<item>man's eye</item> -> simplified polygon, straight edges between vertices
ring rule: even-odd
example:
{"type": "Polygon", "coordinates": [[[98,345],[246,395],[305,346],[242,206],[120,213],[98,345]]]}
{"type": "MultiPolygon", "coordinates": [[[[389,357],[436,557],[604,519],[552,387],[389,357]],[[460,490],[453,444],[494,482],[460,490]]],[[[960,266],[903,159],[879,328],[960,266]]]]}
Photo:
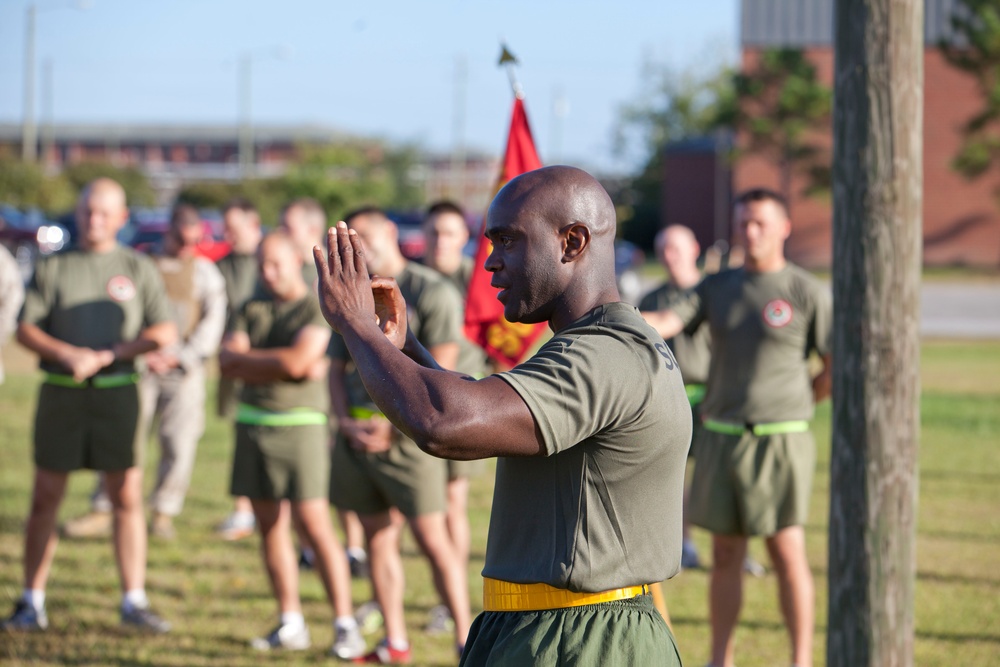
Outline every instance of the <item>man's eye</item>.
{"type": "Polygon", "coordinates": [[[512,237],[504,235],[500,235],[499,240],[500,244],[504,247],[508,247],[513,241],[512,237]]]}

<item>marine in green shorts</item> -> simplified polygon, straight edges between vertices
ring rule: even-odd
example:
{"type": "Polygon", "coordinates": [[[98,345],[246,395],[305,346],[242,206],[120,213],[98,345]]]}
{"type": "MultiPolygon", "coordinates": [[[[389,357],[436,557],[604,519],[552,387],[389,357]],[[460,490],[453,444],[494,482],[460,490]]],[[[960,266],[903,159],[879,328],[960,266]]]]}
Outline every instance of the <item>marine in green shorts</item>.
{"type": "Polygon", "coordinates": [[[749,536],[763,535],[776,569],[792,640],[791,663],[802,666],[812,664],[813,586],[806,558],[804,531],[816,455],[809,427],[815,403],[829,394],[832,305],[828,289],[807,273],[784,258],[784,241],[792,231],[786,205],[780,194],[758,188],[738,197],[734,214],[747,256],[744,267],[709,276],[672,309],[649,314],[648,318],[665,337],[706,324],[712,333],[712,352],[705,399],[702,404],[702,430],[694,446],[698,456],[692,483],[689,520],[713,532],[712,617],[733,620],[713,625],[711,664],[731,664],[734,650],[732,635],[738,613],[742,583],[741,570],[749,536]],[[810,375],[809,355],[816,354],[822,362],[823,371],[815,378],[810,375]]]}
{"type": "Polygon", "coordinates": [[[473,624],[461,663],[469,665],[565,664],[570,665],[681,664],[672,635],[652,604],[648,586],[678,572],[681,550],[681,504],[684,470],[691,434],[691,413],[676,360],[664,342],[632,306],[621,302],[614,281],[615,206],[598,182],[582,170],[561,166],[533,170],[510,181],[492,201],[485,230],[493,249],[485,264],[509,322],[548,322],[555,335],[532,358],[508,372],[481,379],[443,370],[404,326],[404,303],[392,285],[369,279],[368,246],[342,226],[330,234],[328,258],[319,253],[321,301],[326,319],[342,336],[373,401],[394,425],[435,456],[463,460],[498,456],[495,489],[484,571],[484,612],[473,624]],[[381,327],[371,315],[377,303],[381,327]]]}
{"type": "MultiPolygon", "coordinates": [[[[453,619],[456,644],[464,644],[471,618],[465,569],[450,538],[446,518],[447,463],[422,451],[411,438],[394,428],[367,394],[356,362],[341,337],[335,334],[331,341],[331,403],[339,428],[332,473],[331,498],[336,507],[357,512],[365,531],[372,561],[380,559],[402,567],[398,546],[401,526],[391,520],[389,509],[395,506],[405,517],[432,568],[439,597],[453,619]]],[[[441,363],[454,368],[460,352],[462,307],[458,291],[434,270],[407,260],[399,250],[397,226],[379,209],[365,208],[346,215],[345,221],[363,242],[374,271],[383,276],[393,277],[407,299],[410,330],[426,345],[441,363]]],[[[403,620],[402,581],[380,582],[378,571],[372,571],[376,601],[381,605],[386,630],[386,644],[405,654],[409,651],[409,640],[403,620]],[[391,594],[385,593],[390,585],[396,590],[391,594]]]]}
{"type": "Polygon", "coordinates": [[[221,374],[244,382],[235,416],[237,427],[231,493],[249,498],[261,533],[263,560],[278,600],[278,623],[270,633],[252,640],[250,645],[259,651],[307,649],[311,642],[297,591],[297,571],[290,534],[290,514],[295,514],[301,530],[315,549],[317,567],[333,609],[336,632],[332,653],[343,659],[361,656],[365,646],[353,617],[348,563],[329,522],[328,480],[329,468],[325,353],[331,333],[322,320],[317,299],[302,277],[302,258],[290,236],[280,230],[263,239],[258,254],[261,280],[267,295],[250,298],[233,316],[219,355],[221,374]],[[292,512],[282,511],[282,500],[291,501],[292,512]]]}
{"type": "MultiPolygon", "coordinates": [[[[702,276],[697,264],[700,248],[693,232],[688,228],[681,225],[670,225],[659,232],[655,239],[656,254],[669,274],[669,280],[645,295],[641,300],[638,307],[640,311],[658,311],[668,309],[676,304],[701,281],[702,276]]],[[[694,427],[692,444],[697,441],[700,428],[700,406],[705,394],[711,351],[710,335],[708,326],[700,326],[691,333],[683,332],[665,341],[678,360],[684,378],[685,388],[692,410],[694,427]]],[[[689,495],[685,491],[685,514],[682,559],[682,568],[699,568],[701,564],[697,549],[690,535],[689,523],[686,509],[689,495]]],[[[694,457],[693,446],[688,455],[694,457]]]]}
{"type": "Polygon", "coordinates": [[[134,448],[139,407],[135,358],[171,344],[178,338],[159,275],[151,260],[117,243],[116,235],[128,219],[124,189],[111,179],[99,179],[82,190],[75,213],[80,243],[75,249],[43,259],[37,265],[19,317],[18,341],[39,355],[44,378],[39,394],[34,431],[35,473],[33,499],[25,536],[24,594],[2,627],[13,631],[46,629],[45,590],[55,550],[42,548],[55,531],[57,516],[70,471],[86,468],[105,471],[113,513],[115,551],[122,590],[121,619],[125,625],[155,632],[166,632],[171,626],[151,611],[145,591],[146,526],[142,502],[142,469],[137,464],[134,448]]]}

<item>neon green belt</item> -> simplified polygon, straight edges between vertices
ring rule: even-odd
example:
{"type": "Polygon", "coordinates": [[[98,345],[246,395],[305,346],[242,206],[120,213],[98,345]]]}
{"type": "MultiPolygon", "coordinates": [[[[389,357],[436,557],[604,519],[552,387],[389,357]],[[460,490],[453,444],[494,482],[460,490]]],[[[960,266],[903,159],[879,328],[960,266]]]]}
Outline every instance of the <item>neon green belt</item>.
{"type": "Polygon", "coordinates": [[[327,424],[327,414],[308,408],[297,408],[286,411],[269,411],[243,403],[238,403],[235,419],[236,423],[261,426],[288,426],[323,425],[327,424]]]}
{"type": "Polygon", "coordinates": [[[131,373],[93,376],[82,381],[75,380],[72,375],[52,373],[45,373],[44,383],[57,386],[73,388],[113,388],[137,384],[139,378],[138,373],[131,373]]]}
{"type": "Polygon", "coordinates": [[[703,426],[706,430],[729,435],[740,435],[748,431],[757,436],[764,436],[788,433],[804,432],[809,430],[809,422],[804,420],[789,421],[757,424],[738,424],[710,419],[704,419],[703,426]]]}
{"type": "Polygon", "coordinates": [[[685,391],[690,404],[692,407],[701,403],[706,395],[706,386],[703,384],[692,383],[685,385],[685,391]]]}
{"type": "Polygon", "coordinates": [[[363,407],[351,407],[349,410],[349,416],[355,419],[361,420],[362,419],[370,419],[374,417],[384,417],[384,414],[376,410],[363,407]]]}

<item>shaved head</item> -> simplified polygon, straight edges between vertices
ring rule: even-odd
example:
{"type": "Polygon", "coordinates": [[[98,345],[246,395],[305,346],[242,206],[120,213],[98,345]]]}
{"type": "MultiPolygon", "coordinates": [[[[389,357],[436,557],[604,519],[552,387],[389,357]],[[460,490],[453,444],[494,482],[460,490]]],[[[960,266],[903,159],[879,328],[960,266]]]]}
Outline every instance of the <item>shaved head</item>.
{"type": "Polygon", "coordinates": [[[605,189],[595,178],[583,170],[573,167],[558,165],[527,172],[513,179],[499,192],[490,208],[498,204],[509,206],[530,206],[558,229],[573,222],[586,225],[594,237],[610,236],[612,241],[616,230],[616,215],[614,205],[605,189]]]}
{"type": "Polygon", "coordinates": [[[574,320],[598,305],[621,300],[615,282],[614,249],[616,218],[614,206],[608,194],[596,179],[582,170],[566,166],[551,166],[522,174],[505,185],[493,200],[487,216],[486,234],[494,247],[484,267],[495,274],[490,284],[501,289],[498,298],[505,305],[505,317],[512,322],[548,322],[555,329],[574,320]]]}
{"type": "Polygon", "coordinates": [[[109,178],[99,178],[86,186],[81,192],[77,202],[76,217],[80,245],[83,249],[98,252],[107,252],[117,245],[116,233],[124,226],[128,219],[125,192],[121,185],[109,178]]]}
{"type": "Polygon", "coordinates": [[[126,194],[124,188],[117,182],[109,178],[102,177],[93,181],[83,188],[79,197],[78,202],[84,202],[88,200],[92,197],[100,197],[109,203],[109,205],[116,205],[123,209],[126,207],[126,194]]]}

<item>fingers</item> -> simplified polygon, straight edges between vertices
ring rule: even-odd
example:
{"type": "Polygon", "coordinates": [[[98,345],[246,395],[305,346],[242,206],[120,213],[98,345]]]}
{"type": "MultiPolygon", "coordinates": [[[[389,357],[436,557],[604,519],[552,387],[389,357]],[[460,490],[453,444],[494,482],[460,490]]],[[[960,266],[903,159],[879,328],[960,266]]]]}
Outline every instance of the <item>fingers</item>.
{"type": "Polygon", "coordinates": [[[339,262],[341,271],[347,275],[351,275],[356,272],[352,240],[356,239],[356,231],[353,239],[345,223],[341,221],[336,224],[336,237],[338,245],[338,251],[337,261],[339,262]]]}

